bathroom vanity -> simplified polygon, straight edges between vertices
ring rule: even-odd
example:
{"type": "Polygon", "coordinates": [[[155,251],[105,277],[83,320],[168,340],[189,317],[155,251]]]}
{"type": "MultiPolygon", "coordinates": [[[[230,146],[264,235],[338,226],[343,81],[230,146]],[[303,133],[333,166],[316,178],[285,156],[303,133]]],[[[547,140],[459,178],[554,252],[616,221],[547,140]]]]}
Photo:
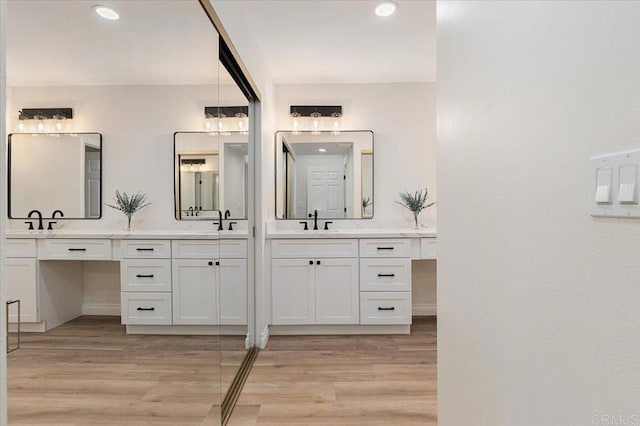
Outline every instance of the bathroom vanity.
{"type": "MultiPolygon", "coordinates": [[[[247,231],[200,232],[162,231],[147,231],[131,233],[88,230],[84,231],[13,231],[8,233],[7,250],[8,295],[10,299],[21,299],[21,319],[23,331],[47,331],[82,314],[83,290],[82,261],[103,261],[120,262],[121,322],[127,326],[127,333],[148,334],[219,334],[222,325],[226,334],[246,334],[247,316],[247,231]]],[[[16,314],[9,321],[16,322],[16,314]]]]}
{"type": "Polygon", "coordinates": [[[268,297],[270,301],[270,334],[364,334],[409,333],[412,314],[411,260],[437,259],[436,229],[365,229],[321,231],[307,231],[271,229],[267,234],[267,250],[269,273],[268,297]]]}

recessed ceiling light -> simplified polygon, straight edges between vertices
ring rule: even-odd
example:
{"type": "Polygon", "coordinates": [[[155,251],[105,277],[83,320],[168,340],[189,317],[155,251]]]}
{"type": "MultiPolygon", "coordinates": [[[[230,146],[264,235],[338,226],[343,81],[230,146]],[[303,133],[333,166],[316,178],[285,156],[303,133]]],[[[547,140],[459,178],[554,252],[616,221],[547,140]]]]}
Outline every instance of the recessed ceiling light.
{"type": "Polygon", "coordinates": [[[376,6],[375,11],[376,15],[384,17],[392,15],[396,10],[398,6],[395,2],[391,1],[384,1],[376,6]]]}
{"type": "Polygon", "coordinates": [[[319,148],[318,151],[323,153],[328,151],[326,150],[328,149],[323,148],[319,148]]]}
{"type": "Polygon", "coordinates": [[[118,20],[119,18],[119,14],[114,10],[110,8],[105,6],[97,5],[98,6],[94,6],[94,11],[101,17],[108,20],[118,20]]]}

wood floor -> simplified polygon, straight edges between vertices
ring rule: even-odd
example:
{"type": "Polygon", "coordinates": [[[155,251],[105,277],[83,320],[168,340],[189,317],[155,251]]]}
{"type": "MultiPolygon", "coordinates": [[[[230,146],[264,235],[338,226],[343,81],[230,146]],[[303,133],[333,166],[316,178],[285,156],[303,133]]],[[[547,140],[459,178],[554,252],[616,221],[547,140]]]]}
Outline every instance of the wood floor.
{"type": "MultiPolygon", "coordinates": [[[[229,383],[242,356],[235,342],[208,336],[126,336],[118,318],[100,317],[82,317],[44,334],[25,334],[21,349],[8,355],[9,425],[218,425],[220,416],[221,388],[229,383]]],[[[260,352],[230,422],[234,426],[247,425],[436,425],[436,321],[429,318],[415,318],[411,336],[342,336],[320,337],[275,336],[270,339],[269,348],[260,352]]]]}

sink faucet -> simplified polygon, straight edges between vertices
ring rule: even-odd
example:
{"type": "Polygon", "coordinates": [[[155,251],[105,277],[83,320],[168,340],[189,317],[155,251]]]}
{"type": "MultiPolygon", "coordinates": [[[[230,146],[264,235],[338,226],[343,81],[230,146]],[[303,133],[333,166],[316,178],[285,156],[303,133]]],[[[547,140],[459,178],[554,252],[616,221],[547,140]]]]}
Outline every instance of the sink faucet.
{"type": "Polygon", "coordinates": [[[192,206],[191,205],[188,209],[187,217],[188,216],[193,216],[194,212],[193,214],[194,210],[192,206]]]}
{"type": "MultiPolygon", "coordinates": [[[[61,210],[54,210],[52,214],[51,219],[55,219],[58,212],[61,218],[65,216],[61,210]]],[[[55,222],[57,221],[52,220],[48,222],[48,230],[53,230],[53,229],[52,225],[58,222],[55,222]]]]}
{"type": "Polygon", "coordinates": [[[318,230],[318,220],[317,222],[318,217],[318,213],[317,209],[314,209],[314,225],[313,230],[318,230]]]}
{"type": "Polygon", "coordinates": [[[224,219],[228,219],[230,216],[231,215],[230,210],[226,209],[228,210],[225,210],[224,217],[224,219]]]}
{"type": "Polygon", "coordinates": [[[224,229],[223,224],[222,211],[220,210],[218,210],[219,221],[217,223],[215,222],[213,223],[218,225],[217,231],[223,231],[224,229]]]}
{"type": "Polygon", "coordinates": [[[33,213],[37,214],[38,218],[38,230],[42,230],[44,229],[43,222],[42,213],[38,210],[33,210],[28,213],[28,218],[31,218],[33,213]]]}

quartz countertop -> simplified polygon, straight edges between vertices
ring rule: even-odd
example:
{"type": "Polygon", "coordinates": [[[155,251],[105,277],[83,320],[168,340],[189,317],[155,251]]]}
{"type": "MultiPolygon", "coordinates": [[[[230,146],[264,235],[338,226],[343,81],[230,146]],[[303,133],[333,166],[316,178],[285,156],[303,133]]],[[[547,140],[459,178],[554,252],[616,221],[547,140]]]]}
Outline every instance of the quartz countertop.
{"type": "Polygon", "coordinates": [[[100,239],[244,239],[248,238],[248,230],[223,231],[207,230],[188,230],[172,229],[150,230],[136,230],[130,231],[107,229],[67,229],[41,230],[19,230],[12,229],[6,231],[6,237],[10,239],[25,238],[43,239],[56,238],[60,239],[71,238],[100,239]]]}
{"type": "Polygon", "coordinates": [[[365,228],[343,229],[319,230],[310,230],[306,231],[297,229],[272,229],[267,232],[266,239],[295,239],[350,238],[436,238],[437,234],[434,227],[428,228],[365,228]]]}

